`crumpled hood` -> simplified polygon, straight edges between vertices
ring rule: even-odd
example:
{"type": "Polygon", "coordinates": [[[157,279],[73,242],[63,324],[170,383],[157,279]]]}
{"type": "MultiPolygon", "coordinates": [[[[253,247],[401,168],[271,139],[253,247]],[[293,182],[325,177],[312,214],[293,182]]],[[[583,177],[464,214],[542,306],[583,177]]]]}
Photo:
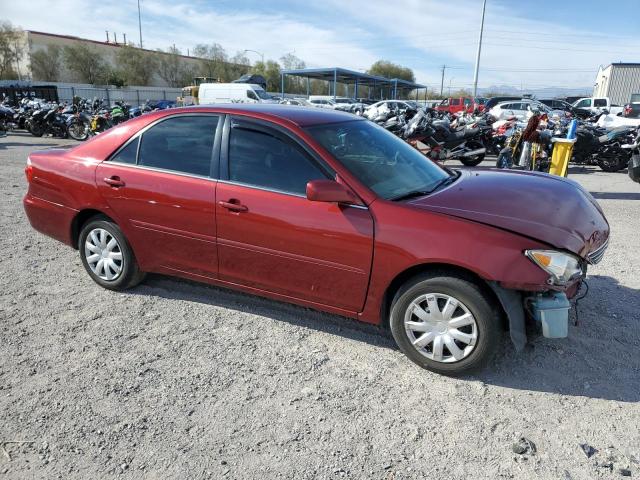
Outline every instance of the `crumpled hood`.
{"type": "Polygon", "coordinates": [[[408,205],[471,220],[505,229],[546,243],[556,248],[565,249],[583,257],[604,243],[609,235],[609,226],[602,211],[592,196],[576,182],[558,177],[533,172],[486,170],[467,170],[461,172],[460,178],[449,186],[428,196],[409,201],[408,205]]]}

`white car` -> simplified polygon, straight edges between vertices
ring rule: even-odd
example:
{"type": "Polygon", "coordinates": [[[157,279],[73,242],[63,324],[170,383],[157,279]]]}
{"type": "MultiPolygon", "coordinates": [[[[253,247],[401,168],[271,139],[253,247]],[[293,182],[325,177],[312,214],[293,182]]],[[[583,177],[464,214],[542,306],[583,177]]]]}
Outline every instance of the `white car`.
{"type": "Polygon", "coordinates": [[[317,98],[313,98],[308,101],[313,105],[313,106],[321,108],[335,109],[336,104],[331,100],[322,98],[318,99],[317,98]]]}
{"type": "Polygon", "coordinates": [[[560,116],[564,116],[564,111],[551,109],[547,106],[537,101],[524,99],[522,100],[508,101],[502,102],[490,109],[489,114],[499,120],[505,120],[514,117],[521,121],[527,121],[533,114],[535,110],[545,113],[550,117],[557,115],[560,116]]]}
{"type": "Polygon", "coordinates": [[[409,104],[407,102],[395,100],[384,100],[369,106],[364,112],[365,117],[371,120],[380,114],[383,110],[394,110],[398,109],[401,110],[412,109],[413,107],[409,104]]]}

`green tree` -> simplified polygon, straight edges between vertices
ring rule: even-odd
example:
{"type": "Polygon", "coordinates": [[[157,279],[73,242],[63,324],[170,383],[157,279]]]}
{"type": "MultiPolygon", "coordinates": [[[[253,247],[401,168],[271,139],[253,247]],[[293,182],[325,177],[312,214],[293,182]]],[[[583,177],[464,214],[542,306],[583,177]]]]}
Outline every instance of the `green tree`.
{"type": "Polygon", "coordinates": [[[0,79],[16,79],[18,76],[18,64],[22,57],[22,50],[19,46],[22,34],[21,30],[12,26],[11,22],[0,22],[0,79]]]}
{"type": "MultiPolygon", "coordinates": [[[[280,58],[283,70],[293,70],[306,68],[306,63],[301,59],[292,53],[287,53],[280,58]]],[[[295,77],[285,77],[285,93],[306,93],[306,79],[295,77]]],[[[281,87],[280,85],[277,91],[280,91],[281,87]]]]}
{"type": "Polygon", "coordinates": [[[166,51],[158,50],[157,56],[158,64],[158,74],[170,87],[178,88],[192,84],[195,72],[190,68],[186,66],[181,56],[181,51],[175,47],[170,47],[166,51]]]}
{"type": "Polygon", "coordinates": [[[208,45],[206,44],[200,44],[196,45],[193,51],[194,56],[201,58],[200,69],[200,74],[207,77],[216,78],[222,81],[227,81],[229,76],[227,67],[228,59],[228,55],[222,46],[216,43],[208,45]]]}
{"type": "Polygon", "coordinates": [[[267,91],[272,92],[279,92],[281,88],[280,83],[280,73],[281,69],[279,64],[272,60],[268,60],[265,62],[257,61],[251,69],[251,73],[263,76],[267,82],[267,91]]]}
{"type": "Polygon", "coordinates": [[[292,53],[287,53],[280,58],[281,64],[282,62],[283,69],[287,70],[296,69],[303,69],[307,67],[304,61],[292,53]]]}
{"type": "Polygon", "coordinates": [[[31,55],[31,59],[30,68],[33,80],[48,81],[59,81],[60,75],[60,70],[62,59],[62,51],[61,47],[52,44],[48,44],[45,49],[38,50],[31,55]]]}
{"type": "Polygon", "coordinates": [[[249,59],[244,52],[239,51],[229,60],[228,69],[228,75],[230,80],[234,80],[245,74],[251,70],[250,60],[249,59]]]}
{"type": "Polygon", "coordinates": [[[75,74],[79,81],[91,84],[105,82],[110,72],[105,62],[99,52],[93,47],[83,43],[79,43],[72,46],[65,46],[63,52],[64,60],[68,69],[75,74]]]}
{"type": "Polygon", "coordinates": [[[410,68],[401,66],[385,60],[378,60],[370,67],[367,73],[373,75],[382,76],[388,78],[394,78],[403,79],[411,82],[415,82],[415,77],[413,72],[410,68]]]}
{"type": "Polygon", "coordinates": [[[127,85],[131,85],[146,86],[150,84],[153,76],[158,70],[158,59],[156,54],[137,48],[131,45],[122,45],[116,54],[116,64],[127,85]]]}

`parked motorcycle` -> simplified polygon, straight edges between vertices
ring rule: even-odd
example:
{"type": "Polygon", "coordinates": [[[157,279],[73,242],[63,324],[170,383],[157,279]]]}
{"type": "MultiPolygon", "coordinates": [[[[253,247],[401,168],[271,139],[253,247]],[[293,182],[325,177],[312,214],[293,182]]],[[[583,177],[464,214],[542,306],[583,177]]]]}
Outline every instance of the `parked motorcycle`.
{"type": "Polygon", "coordinates": [[[621,148],[631,151],[631,155],[630,159],[628,163],[628,174],[631,179],[635,182],[640,183],[640,129],[638,129],[633,143],[626,145],[621,148]]]}
{"type": "Polygon", "coordinates": [[[634,127],[619,127],[608,131],[604,128],[584,125],[577,129],[572,161],[575,163],[582,164],[598,165],[603,171],[610,172],[615,172],[626,168],[629,161],[629,150],[621,148],[625,144],[630,143],[633,137],[634,127]]]}
{"type": "Polygon", "coordinates": [[[476,166],[484,160],[486,149],[481,140],[481,129],[474,125],[465,125],[456,130],[451,129],[451,125],[448,119],[434,120],[424,110],[420,110],[413,116],[404,129],[402,137],[419,150],[433,160],[441,162],[451,159],[456,159],[467,166],[476,166]],[[423,148],[418,145],[422,144],[428,148],[423,148]]]}
{"type": "Polygon", "coordinates": [[[65,138],[67,137],[67,128],[65,120],[61,116],[60,110],[58,105],[53,104],[51,105],[46,105],[39,109],[33,112],[27,123],[28,129],[32,135],[40,137],[46,134],[50,134],[56,137],[65,138]]]}

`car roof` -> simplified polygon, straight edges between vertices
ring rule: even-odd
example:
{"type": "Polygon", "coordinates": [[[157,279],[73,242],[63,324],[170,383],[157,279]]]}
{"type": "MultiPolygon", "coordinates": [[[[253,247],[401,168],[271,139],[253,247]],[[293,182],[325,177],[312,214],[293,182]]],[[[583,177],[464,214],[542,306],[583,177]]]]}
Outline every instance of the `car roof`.
{"type": "Polygon", "coordinates": [[[360,118],[348,113],[330,109],[323,109],[312,107],[306,107],[292,108],[288,105],[276,104],[216,104],[212,105],[203,105],[175,108],[162,111],[165,115],[183,113],[217,113],[240,114],[277,121],[285,121],[300,127],[348,121],[360,120],[360,118]]]}

